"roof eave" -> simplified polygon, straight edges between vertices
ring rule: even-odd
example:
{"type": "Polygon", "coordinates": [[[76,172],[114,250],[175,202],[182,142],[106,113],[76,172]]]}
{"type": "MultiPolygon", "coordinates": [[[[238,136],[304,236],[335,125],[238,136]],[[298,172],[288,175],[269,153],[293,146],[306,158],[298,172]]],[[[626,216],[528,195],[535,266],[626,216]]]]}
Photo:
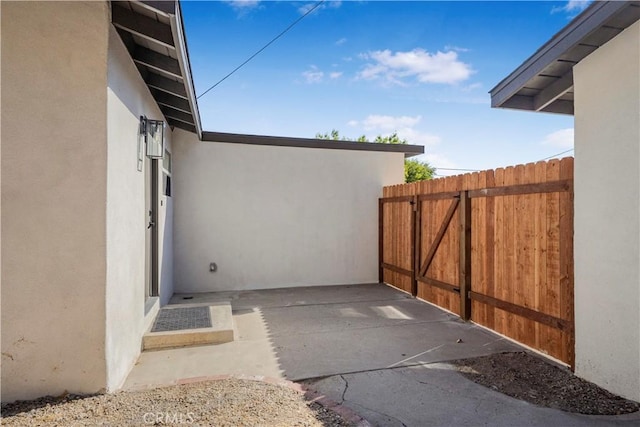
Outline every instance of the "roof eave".
{"type": "Polygon", "coordinates": [[[606,2],[595,2],[585,10],[553,37],[489,92],[491,96],[491,106],[495,108],[512,108],[570,114],[574,113],[565,108],[558,108],[562,111],[552,111],[531,105],[530,107],[523,107],[520,102],[512,101],[515,94],[529,81],[565,52],[595,31],[610,17],[636,1],[608,1],[606,2]],[[519,106],[513,106],[514,102],[519,106]]]}
{"type": "Polygon", "coordinates": [[[190,67],[190,63],[181,10],[180,3],[176,1],[175,13],[170,16],[170,21],[179,63],[183,76],[189,104],[191,108],[191,112],[194,121],[196,133],[201,140],[203,133],[192,74],[190,67]]]}
{"type": "Polygon", "coordinates": [[[243,144],[269,146],[290,147],[324,149],[333,149],[399,153],[403,153],[405,157],[411,157],[425,153],[423,146],[404,144],[388,144],[364,142],[344,141],[328,140],[324,139],[302,138],[274,136],[241,134],[216,132],[210,132],[204,131],[201,140],[211,142],[243,144]]]}

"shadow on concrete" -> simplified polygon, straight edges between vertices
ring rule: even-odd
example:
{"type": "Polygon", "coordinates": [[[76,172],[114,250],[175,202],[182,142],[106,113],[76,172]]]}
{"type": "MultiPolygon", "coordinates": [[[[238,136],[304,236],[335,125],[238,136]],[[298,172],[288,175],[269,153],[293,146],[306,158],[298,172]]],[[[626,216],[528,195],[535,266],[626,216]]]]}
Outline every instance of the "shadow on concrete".
{"type": "Polygon", "coordinates": [[[461,425],[616,425],[637,423],[639,418],[607,417],[587,417],[535,406],[509,397],[472,382],[453,369],[448,361],[507,351],[523,351],[521,347],[479,326],[461,321],[458,317],[385,285],[367,284],[182,295],[174,295],[171,304],[232,301],[237,341],[220,345],[184,348],[143,353],[125,384],[126,389],[146,388],[150,386],[174,384],[185,378],[207,378],[229,374],[241,378],[277,378],[300,382],[310,389],[308,399],[325,399],[362,415],[374,425],[387,426],[461,425]]]}

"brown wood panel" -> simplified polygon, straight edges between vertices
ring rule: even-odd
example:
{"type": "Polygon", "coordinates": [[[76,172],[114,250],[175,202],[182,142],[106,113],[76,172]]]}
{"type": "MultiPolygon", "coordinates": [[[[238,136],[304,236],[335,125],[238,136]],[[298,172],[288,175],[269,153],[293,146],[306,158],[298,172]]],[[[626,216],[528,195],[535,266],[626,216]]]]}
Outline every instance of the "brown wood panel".
{"type": "MultiPolygon", "coordinates": [[[[483,260],[484,282],[484,290],[486,295],[495,296],[495,240],[495,198],[485,198],[480,202],[484,204],[485,213],[484,240],[484,255],[483,260]]],[[[485,314],[484,324],[491,329],[495,329],[495,310],[485,307],[485,314]]],[[[485,184],[488,187],[495,187],[495,176],[494,171],[486,171],[485,184]]],[[[477,233],[482,233],[483,230],[477,230],[477,233]]]]}
{"type": "MultiPolygon", "coordinates": [[[[493,200],[495,200],[494,243],[494,261],[495,259],[494,270],[495,290],[493,295],[501,299],[504,295],[504,276],[505,254],[505,247],[506,243],[505,239],[504,212],[504,197],[498,197],[493,200]]],[[[507,321],[506,312],[494,310],[495,325],[494,330],[501,333],[505,332],[507,321]]],[[[504,176],[505,172],[504,168],[500,168],[495,171],[495,185],[500,186],[504,185],[504,176]]],[[[474,309],[474,305],[472,305],[472,310],[474,309]]]]}
{"type": "MultiPolygon", "coordinates": [[[[547,288],[543,298],[544,312],[553,316],[560,317],[560,284],[559,241],[560,237],[559,230],[559,203],[560,197],[559,193],[549,193],[546,197],[547,244],[546,261],[547,268],[546,275],[547,288]]],[[[547,342],[541,344],[542,351],[554,355],[560,359],[565,360],[562,353],[562,335],[557,330],[553,330],[548,336],[547,342]]],[[[560,179],[560,162],[554,159],[547,163],[546,172],[546,176],[547,180],[556,180],[560,179]]]]}
{"type": "Polygon", "coordinates": [[[516,314],[519,317],[538,322],[552,327],[556,329],[565,330],[569,330],[571,327],[571,322],[533,310],[529,308],[516,304],[504,301],[478,293],[472,291],[470,295],[473,300],[516,314]]]}
{"type": "Polygon", "coordinates": [[[460,314],[460,284],[464,281],[472,290],[474,297],[471,303],[471,319],[476,322],[561,360],[573,365],[574,340],[573,326],[573,158],[506,168],[383,188],[383,197],[390,198],[382,207],[381,240],[384,281],[408,292],[412,291],[412,276],[417,276],[417,296],[455,313],[460,314]],[[444,220],[451,215],[451,197],[466,189],[471,196],[471,232],[470,283],[466,282],[461,265],[461,212],[452,216],[448,227],[443,227],[444,220]],[[423,277],[419,268],[426,258],[432,258],[423,277]],[[409,202],[413,195],[417,203],[415,217],[409,202]],[[434,246],[435,240],[440,240],[440,245],[434,246]]]}
{"type": "MultiPolygon", "coordinates": [[[[513,288],[513,284],[516,279],[515,274],[515,263],[516,265],[515,252],[516,247],[515,243],[516,239],[514,227],[514,200],[515,196],[504,196],[503,211],[504,241],[505,249],[503,263],[503,286],[502,291],[498,298],[504,301],[510,302],[514,302],[513,288]]],[[[512,313],[507,313],[503,331],[499,331],[506,335],[514,338],[514,332],[517,328],[516,321],[512,313]]],[[[514,167],[506,167],[504,174],[504,185],[507,186],[515,185],[514,167]]]]}
{"type": "MultiPolygon", "coordinates": [[[[546,193],[535,194],[534,217],[535,238],[534,251],[534,261],[535,265],[534,284],[535,293],[534,298],[534,309],[538,311],[545,311],[544,297],[546,293],[547,284],[546,279],[546,262],[547,240],[546,203],[546,193]]],[[[535,348],[548,347],[550,327],[541,327],[540,323],[536,323],[536,337],[535,348]]],[[[539,182],[546,180],[546,162],[541,161],[535,164],[535,179],[539,182]]]]}
{"type": "MultiPolygon", "coordinates": [[[[562,344],[562,360],[566,360],[573,367],[575,363],[574,307],[574,266],[573,261],[574,257],[573,246],[574,203],[573,192],[569,193],[560,193],[559,197],[560,219],[559,217],[560,235],[559,249],[560,287],[559,291],[560,297],[560,304],[561,310],[559,314],[561,318],[571,322],[571,330],[563,335],[562,344]]],[[[574,171],[574,163],[573,158],[566,158],[561,160],[560,165],[560,179],[573,179],[574,171]]]]}
{"type": "MultiPolygon", "coordinates": [[[[486,221],[484,207],[484,199],[471,199],[471,221],[473,229],[471,235],[472,250],[471,263],[471,285],[473,289],[481,293],[486,293],[486,283],[483,268],[483,260],[485,256],[485,247],[484,234],[482,231],[486,226],[486,221]]],[[[486,179],[486,172],[481,172],[472,174],[467,181],[465,186],[470,192],[485,187],[486,179]]],[[[474,313],[474,321],[484,325],[486,324],[487,312],[487,307],[482,305],[477,307],[474,313]]]]}
{"type": "Polygon", "coordinates": [[[460,201],[459,194],[456,198],[452,199],[450,204],[439,228],[435,236],[423,261],[419,265],[420,267],[419,272],[421,276],[425,275],[435,255],[443,240],[445,234],[448,229],[456,211],[460,201]]]}
{"type": "MultiPolygon", "coordinates": [[[[492,197],[508,195],[536,194],[541,193],[566,192],[572,191],[573,185],[572,180],[557,180],[559,181],[545,182],[533,182],[526,184],[517,184],[506,187],[482,188],[470,192],[470,197],[474,198],[487,197],[492,197]]],[[[526,165],[518,165],[514,168],[520,168],[527,169],[531,164],[526,165]]]]}

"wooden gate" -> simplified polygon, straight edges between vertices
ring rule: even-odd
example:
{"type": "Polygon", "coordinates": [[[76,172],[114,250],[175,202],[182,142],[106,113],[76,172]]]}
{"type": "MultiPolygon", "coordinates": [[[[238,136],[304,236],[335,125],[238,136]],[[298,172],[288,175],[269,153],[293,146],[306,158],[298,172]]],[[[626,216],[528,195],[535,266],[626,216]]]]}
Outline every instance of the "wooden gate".
{"type": "Polygon", "coordinates": [[[471,320],[559,359],[573,367],[574,360],[573,299],[573,158],[544,162],[385,188],[379,203],[380,227],[380,280],[459,315],[463,320],[471,320]]]}

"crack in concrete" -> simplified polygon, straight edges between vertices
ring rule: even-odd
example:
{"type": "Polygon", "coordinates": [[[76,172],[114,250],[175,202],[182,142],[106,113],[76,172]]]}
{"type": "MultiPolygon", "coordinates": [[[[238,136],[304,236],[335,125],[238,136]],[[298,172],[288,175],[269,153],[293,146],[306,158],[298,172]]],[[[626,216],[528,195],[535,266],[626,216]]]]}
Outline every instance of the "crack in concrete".
{"type": "Polygon", "coordinates": [[[341,396],[341,400],[340,404],[342,404],[344,403],[346,399],[345,396],[347,391],[349,387],[349,383],[346,378],[342,375],[340,375],[340,377],[345,383],[345,387],[343,391],[341,396]]]}
{"type": "Polygon", "coordinates": [[[335,376],[350,375],[363,373],[376,372],[390,370],[394,370],[420,366],[425,367],[434,364],[443,363],[447,363],[452,360],[447,359],[442,360],[438,360],[430,362],[421,362],[409,363],[401,365],[388,367],[374,368],[362,370],[348,371],[339,373],[329,374],[319,376],[315,377],[299,378],[292,378],[289,380],[296,382],[304,382],[311,383],[316,382],[335,376]]]}

